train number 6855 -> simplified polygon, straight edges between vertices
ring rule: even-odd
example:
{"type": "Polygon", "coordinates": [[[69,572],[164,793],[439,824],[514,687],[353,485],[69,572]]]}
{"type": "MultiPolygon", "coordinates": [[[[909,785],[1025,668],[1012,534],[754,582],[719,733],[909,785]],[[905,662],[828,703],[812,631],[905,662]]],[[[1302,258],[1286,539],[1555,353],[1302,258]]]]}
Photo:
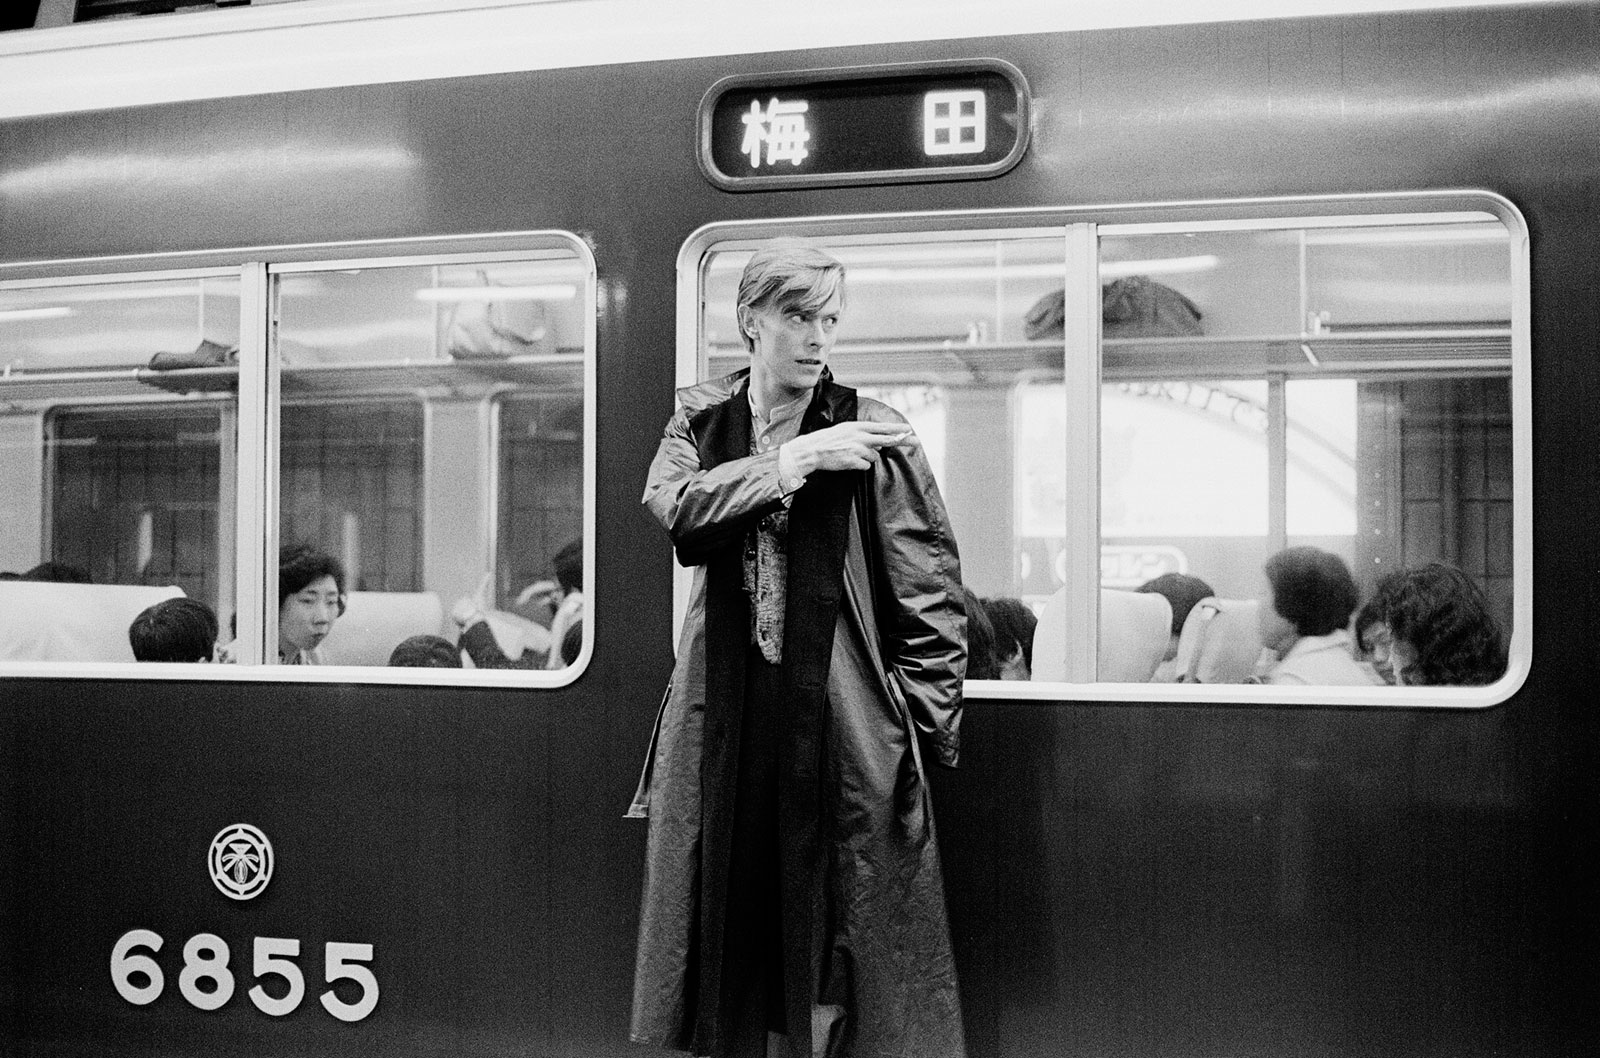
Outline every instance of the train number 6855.
{"type": "MultiPolygon", "coordinates": [[[[179,976],[179,990],[187,1001],[200,1010],[216,1010],[228,1002],[235,990],[235,979],[228,965],[231,953],[228,944],[218,936],[203,932],[190,938],[183,948],[184,964],[179,976]],[[206,991],[198,986],[201,980],[209,980],[214,986],[206,991]]],[[[327,942],[324,955],[324,979],[330,985],[339,980],[353,980],[363,989],[357,1003],[342,1002],[331,987],[319,996],[321,1004],[334,1018],[351,1023],[369,1016],[379,1000],[379,985],[371,969],[361,964],[373,961],[372,944],[327,942]]],[[[110,961],[111,977],[118,993],[131,1004],[144,1005],[154,1001],[164,990],[165,978],[160,965],[149,955],[134,953],[139,947],[158,953],[165,941],[152,930],[134,929],[124,934],[114,946],[110,961]],[[132,979],[135,974],[144,974],[149,983],[137,986],[132,979]]],[[[288,983],[286,994],[275,999],[258,983],[247,993],[253,1005],[270,1016],[285,1016],[297,1008],[305,996],[305,981],[299,965],[293,961],[300,953],[299,939],[255,937],[252,973],[257,979],[275,975],[288,983]]]]}

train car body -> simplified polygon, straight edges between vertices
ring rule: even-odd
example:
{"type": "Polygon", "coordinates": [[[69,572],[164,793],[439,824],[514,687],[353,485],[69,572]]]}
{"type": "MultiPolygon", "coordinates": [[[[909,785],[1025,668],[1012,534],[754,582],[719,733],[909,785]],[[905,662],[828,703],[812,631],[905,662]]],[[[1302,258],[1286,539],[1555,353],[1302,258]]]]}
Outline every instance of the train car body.
{"type": "MultiPolygon", "coordinates": [[[[626,1039],[645,826],[624,818],[673,656],[675,577],[666,538],[638,500],[676,386],[741,359],[714,335],[740,255],[765,237],[801,233],[849,254],[863,322],[925,312],[993,286],[997,259],[1028,281],[955,329],[870,332],[836,366],[843,380],[937,406],[943,478],[972,585],[1046,607],[1062,585],[1089,586],[1056,643],[1061,679],[968,684],[962,768],[932,776],[970,1054],[975,1056],[1580,1056],[1599,1047],[1594,851],[1597,829],[1591,541],[1600,524],[1596,269],[1600,160],[1600,7],[1533,4],[1066,30],[1027,22],[954,35],[897,24],[867,45],[790,47],[776,16],[750,14],[762,48],[632,43],[612,57],[567,5],[462,5],[471,28],[440,51],[493,55],[471,75],[443,67],[342,84],[208,73],[203,36],[168,42],[208,84],[61,108],[30,97],[0,121],[0,299],[0,329],[44,292],[77,291],[73,319],[125,302],[119,284],[192,284],[204,322],[184,342],[49,367],[0,345],[3,566],[72,559],[130,592],[169,584],[234,615],[246,662],[270,656],[274,545],[306,533],[359,558],[361,591],[429,609],[431,628],[486,575],[506,608],[567,537],[585,541],[585,641],[566,669],[451,679],[247,664],[222,674],[10,653],[0,678],[0,1053],[8,1055],[621,1055],[646,1053],[626,1039]],[[1218,570],[1239,598],[1272,547],[1317,542],[1361,568],[1444,555],[1479,578],[1513,635],[1509,673],[1492,688],[1299,691],[1240,686],[1160,687],[1108,677],[1094,586],[1130,586],[1172,555],[1218,570]],[[718,81],[865,67],[860,77],[978,61],[1020,74],[1023,147],[1001,172],[717,186],[700,151],[702,108],[718,81]],[[1185,403],[1202,390],[1228,402],[1204,414],[1264,444],[1257,528],[1105,528],[1114,401],[1185,403]],[[1104,277],[1234,251],[1285,256],[1202,302],[1214,343],[1071,345],[1104,277]],[[1344,460],[1346,521],[1299,521],[1295,498],[1338,477],[1293,440],[1300,390],[1329,374],[1358,434],[1344,460]],[[366,329],[425,304],[426,353],[317,359],[346,323],[323,310],[361,297],[366,329]],[[1308,267],[1371,228],[1378,251],[1337,257],[1351,302],[1393,314],[1307,320],[1308,267]],[[498,316],[448,291],[478,284],[530,292],[525,315],[498,316]],[[1456,442],[1406,442],[1415,408],[1449,400],[1456,442]],[[1449,494],[1384,491],[1363,475],[1377,465],[1439,475],[1449,494]],[[1056,433],[994,427],[1035,398],[1057,409],[1056,433]],[[360,286],[386,269],[424,275],[432,300],[360,286]],[[1056,476],[1030,486],[1022,451],[1051,445],[1056,476]],[[1060,337],[1022,321],[1060,288],[1060,337]],[[508,68],[503,15],[538,57],[508,68]],[[1423,263],[1382,263],[1415,243],[1446,247],[1423,263]],[[259,875],[269,836],[273,870],[261,893],[227,890],[259,875]],[[326,514],[357,494],[378,520],[326,514]],[[1293,323],[1261,323],[1269,300],[1293,323]],[[1041,508],[1063,528],[1029,529],[1041,508]]],[[[25,632],[40,594],[1,584],[25,632]]],[[[18,44],[0,70],[47,61],[18,44]]]]}

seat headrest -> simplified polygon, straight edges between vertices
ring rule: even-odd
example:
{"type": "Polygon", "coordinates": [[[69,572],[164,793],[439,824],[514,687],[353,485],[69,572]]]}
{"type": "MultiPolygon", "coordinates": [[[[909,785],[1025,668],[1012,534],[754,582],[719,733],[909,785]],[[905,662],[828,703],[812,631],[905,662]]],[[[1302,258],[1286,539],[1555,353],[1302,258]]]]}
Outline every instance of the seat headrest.
{"type": "Polygon", "coordinates": [[[127,631],[140,612],[158,602],[186,594],[176,586],[109,585],[28,581],[0,581],[0,659],[22,661],[86,662],[135,662],[127,631]]]}
{"type": "Polygon", "coordinates": [[[1258,602],[1254,600],[1238,600],[1210,597],[1196,604],[1186,620],[1180,638],[1175,667],[1182,681],[1204,683],[1245,683],[1254,676],[1264,648],[1257,623],[1258,602]]]}
{"type": "Polygon", "coordinates": [[[356,592],[349,593],[345,612],[335,623],[320,649],[325,663],[333,665],[386,666],[395,646],[411,636],[422,634],[440,635],[445,631],[445,612],[440,597],[434,592],[356,592]]]}
{"type": "MultiPolygon", "coordinates": [[[[1171,609],[1167,600],[1160,594],[1101,589],[1099,643],[1097,656],[1098,682],[1148,682],[1165,654],[1170,635],[1171,609]]],[[[1064,653],[1070,632],[1066,615],[1066,588],[1059,589],[1046,604],[1034,633],[1032,679],[1036,681],[1060,681],[1066,678],[1064,653]]]]}

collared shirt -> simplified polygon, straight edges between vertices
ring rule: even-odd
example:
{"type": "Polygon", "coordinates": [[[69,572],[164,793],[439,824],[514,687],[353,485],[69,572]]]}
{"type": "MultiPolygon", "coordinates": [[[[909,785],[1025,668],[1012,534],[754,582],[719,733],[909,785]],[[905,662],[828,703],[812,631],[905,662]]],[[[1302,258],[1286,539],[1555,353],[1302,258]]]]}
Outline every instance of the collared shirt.
{"type": "Polygon", "coordinates": [[[752,385],[747,394],[752,416],[752,454],[763,454],[774,449],[778,451],[777,469],[780,490],[786,507],[790,504],[792,494],[804,484],[805,479],[799,472],[786,444],[798,437],[804,413],[813,395],[810,390],[792,401],[773,408],[768,416],[764,416],[754,400],[752,385]]]}
{"type": "Polygon", "coordinates": [[[1364,686],[1381,685],[1381,680],[1370,670],[1357,663],[1351,655],[1352,640],[1347,630],[1339,629],[1327,635],[1303,637],[1297,640],[1265,677],[1264,682],[1277,685],[1345,686],[1364,686]]]}

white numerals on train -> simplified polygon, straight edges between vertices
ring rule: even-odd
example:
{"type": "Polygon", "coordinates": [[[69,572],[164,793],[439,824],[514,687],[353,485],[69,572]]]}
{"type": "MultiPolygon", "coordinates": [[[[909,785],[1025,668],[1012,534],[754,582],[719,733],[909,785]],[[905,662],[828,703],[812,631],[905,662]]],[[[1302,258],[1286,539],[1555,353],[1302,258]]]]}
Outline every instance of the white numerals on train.
{"type": "MultiPolygon", "coordinates": [[[[216,1010],[231,1000],[237,985],[230,965],[231,951],[228,943],[214,934],[202,933],[191,937],[183,947],[183,965],[178,978],[179,991],[190,1004],[201,1010],[216,1010]]],[[[296,959],[300,954],[300,940],[287,938],[255,937],[251,972],[258,981],[269,977],[282,979],[273,989],[283,994],[275,999],[260,982],[246,992],[250,1000],[262,1012],[279,1018],[298,1009],[306,994],[305,978],[296,959]]],[[[358,1022],[372,1013],[379,999],[379,982],[366,964],[374,960],[371,944],[328,942],[324,950],[324,979],[329,986],[344,979],[359,985],[360,999],[352,1004],[341,1000],[331,986],[318,997],[328,1014],[344,1022],[358,1022]]],[[[116,991],[131,1004],[147,1005],[163,994],[166,977],[154,957],[137,949],[158,953],[165,941],[157,932],[134,928],[118,939],[111,954],[110,971],[116,991]],[[142,976],[147,983],[136,983],[135,976],[142,976]]]]}

